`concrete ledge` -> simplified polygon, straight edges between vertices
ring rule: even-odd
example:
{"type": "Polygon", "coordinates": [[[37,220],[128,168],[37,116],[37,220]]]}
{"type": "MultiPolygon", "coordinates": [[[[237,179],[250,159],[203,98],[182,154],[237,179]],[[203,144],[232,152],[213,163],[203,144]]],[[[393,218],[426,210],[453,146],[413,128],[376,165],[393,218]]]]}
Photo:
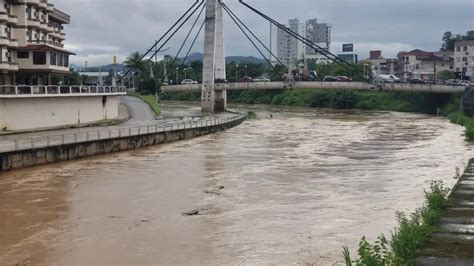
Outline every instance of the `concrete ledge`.
{"type": "Polygon", "coordinates": [[[0,154],[0,172],[40,165],[83,158],[90,156],[123,151],[135,149],[197,137],[225,130],[236,126],[242,123],[247,117],[243,116],[231,121],[215,125],[186,129],[181,129],[135,136],[115,138],[55,146],[44,148],[12,152],[0,154]]]}

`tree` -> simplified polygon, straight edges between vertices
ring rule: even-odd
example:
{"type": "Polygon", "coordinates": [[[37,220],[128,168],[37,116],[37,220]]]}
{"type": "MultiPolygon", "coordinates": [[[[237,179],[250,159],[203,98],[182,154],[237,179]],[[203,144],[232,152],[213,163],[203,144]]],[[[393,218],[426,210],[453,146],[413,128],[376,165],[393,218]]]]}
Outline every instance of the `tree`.
{"type": "Polygon", "coordinates": [[[454,72],[452,71],[447,70],[443,70],[443,71],[438,72],[438,79],[445,81],[451,79],[455,79],[456,77],[454,72]]]}
{"type": "Polygon", "coordinates": [[[459,34],[453,35],[453,33],[449,31],[445,32],[442,38],[443,42],[441,50],[446,51],[454,51],[456,41],[457,42],[467,40],[474,40],[474,30],[466,31],[466,35],[461,35],[459,34]]]}
{"type": "Polygon", "coordinates": [[[138,52],[133,52],[132,54],[128,56],[124,62],[124,65],[129,68],[138,71],[143,71],[145,66],[145,62],[142,59],[142,55],[138,52]]]}

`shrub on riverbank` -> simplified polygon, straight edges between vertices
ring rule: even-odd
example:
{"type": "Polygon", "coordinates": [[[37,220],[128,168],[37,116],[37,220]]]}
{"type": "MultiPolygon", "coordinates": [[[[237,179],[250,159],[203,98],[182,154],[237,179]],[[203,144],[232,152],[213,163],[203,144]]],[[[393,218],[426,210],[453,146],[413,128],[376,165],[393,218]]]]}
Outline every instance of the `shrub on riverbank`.
{"type": "Polygon", "coordinates": [[[425,192],[425,204],[414,212],[408,216],[402,213],[397,214],[399,226],[392,234],[390,241],[383,235],[379,236],[376,242],[370,244],[364,236],[359,244],[358,254],[359,258],[353,261],[347,246],[343,250],[343,258],[347,266],[358,265],[372,265],[376,266],[381,265],[413,265],[418,251],[421,249],[427,240],[437,229],[441,219],[441,216],[448,202],[449,189],[445,187],[442,181],[436,181],[431,184],[430,190],[425,192]]]}
{"type": "Polygon", "coordinates": [[[474,141],[474,118],[469,117],[464,114],[463,112],[457,111],[450,114],[448,117],[451,122],[465,127],[465,136],[468,141],[474,141]]]}
{"type": "MultiPolygon", "coordinates": [[[[436,113],[437,108],[441,108],[451,101],[450,95],[438,95],[423,93],[414,93],[392,92],[370,91],[336,90],[246,90],[244,91],[228,91],[228,100],[230,103],[253,104],[264,104],[321,108],[348,109],[394,111],[409,112],[436,113]]],[[[165,100],[172,100],[197,101],[201,98],[199,93],[180,92],[182,93],[165,93],[160,97],[165,100]]]]}

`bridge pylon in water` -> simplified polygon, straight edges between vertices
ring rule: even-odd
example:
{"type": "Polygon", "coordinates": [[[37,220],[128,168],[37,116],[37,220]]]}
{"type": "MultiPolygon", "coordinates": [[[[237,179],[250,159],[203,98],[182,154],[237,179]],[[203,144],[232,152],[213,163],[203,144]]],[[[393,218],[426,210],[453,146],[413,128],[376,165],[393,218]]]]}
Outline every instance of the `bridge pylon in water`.
{"type": "Polygon", "coordinates": [[[227,98],[227,91],[215,91],[215,82],[223,81],[226,80],[226,67],[225,62],[224,39],[223,10],[222,5],[216,0],[206,0],[207,5],[206,7],[205,30],[203,68],[202,93],[201,97],[202,111],[205,112],[221,112],[226,110],[227,98]]]}

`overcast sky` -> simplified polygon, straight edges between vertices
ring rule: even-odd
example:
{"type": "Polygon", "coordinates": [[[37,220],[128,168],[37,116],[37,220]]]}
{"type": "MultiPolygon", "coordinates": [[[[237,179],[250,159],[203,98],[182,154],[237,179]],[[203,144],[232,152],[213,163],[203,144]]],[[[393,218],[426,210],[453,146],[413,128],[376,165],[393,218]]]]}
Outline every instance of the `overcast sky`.
{"type": "MultiPolygon", "coordinates": [[[[385,58],[395,56],[398,51],[418,48],[428,50],[436,50],[440,48],[442,35],[447,29],[459,34],[474,29],[474,0],[261,0],[246,0],[246,2],[282,23],[287,23],[289,18],[298,18],[304,21],[308,19],[316,18],[321,22],[332,23],[332,52],[340,52],[342,43],[354,43],[356,51],[361,58],[366,58],[369,50],[381,49],[385,58]]],[[[78,54],[70,59],[73,64],[83,65],[86,60],[90,66],[111,63],[113,55],[117,55],[120,61],[133,51],[143,52],[157,40],[195,0],[49,0],[59,9],[71,15],[71,24],[65,27],[67,35],[66,48],[78,54]]],[[[226,55],[258,55],[255,49],[245,38],[229,18],[225,18],[226,55]]],[[[234,0],[225,1],[262,40],[269,43],[269,24],[234,0]]],[[[168,46],[172,48],[166,53],[175,54],[178,43],[182,42],[190,26],[189,24],[168,46]]],[[[202,36],[193,51],[202,52],[202,36]]]]}

